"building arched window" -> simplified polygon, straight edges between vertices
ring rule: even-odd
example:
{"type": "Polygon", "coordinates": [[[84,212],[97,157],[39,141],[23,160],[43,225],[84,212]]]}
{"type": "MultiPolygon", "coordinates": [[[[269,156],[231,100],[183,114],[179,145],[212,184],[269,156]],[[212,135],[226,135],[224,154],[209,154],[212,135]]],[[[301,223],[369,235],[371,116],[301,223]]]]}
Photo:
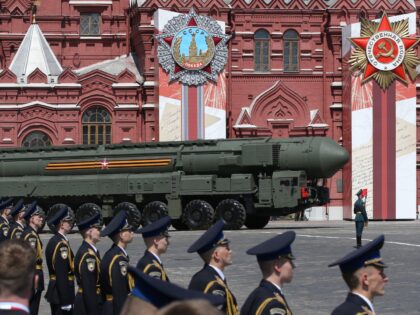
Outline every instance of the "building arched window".
{"type": "Polygon", "coordinates": [[[288,30],[283,34],[284,44],[284,72],[299,72],[299,37],[297,32],[293,30],[288,30]]]}
{"type": "Polygon", "coordinates": [[[95,106],[88,109],[83,115],[82,119],[83,139],[83,144],[111,144],[111,117],[107,110],[99,106],[95,106]]]}
{"type": "Polygon", "coordinates": [[[255,46],[254,58],[255,62],[255,71],[264,72],[269,72],[270,50],[270,34],[265,30],[261,29],[256,32],[254,36],[255,46]]]}
{"type": "Polygon", "coordinates": [[[33,147],[47,147],[52,145],[52,141],[48,135],[40,131],[35,131],[30,133],[26,136],[22,142],[22,147],[32,148],[33,147]]]}

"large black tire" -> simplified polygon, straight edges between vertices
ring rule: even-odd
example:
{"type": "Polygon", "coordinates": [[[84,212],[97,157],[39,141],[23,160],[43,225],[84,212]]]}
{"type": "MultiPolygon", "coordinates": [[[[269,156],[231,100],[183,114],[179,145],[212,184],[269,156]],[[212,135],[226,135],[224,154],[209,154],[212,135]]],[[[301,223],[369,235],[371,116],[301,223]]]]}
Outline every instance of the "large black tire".
{"type": "Polygon", "coordinates": [[[248,215],[245,222],[245,226],[250,229],[261,229],[265,227],[268,223],[270,219],[270,216],[265,216],[249,215],[248,213],[248,215]]]}
{"type": "Polygon", "coordinates": [[[132,203],[128,202],[120,202],[114,209],[114,215],[121,211],[126,211],[127,215],[127,219],[128,223],[136,229],[140,226],[142,217],[140,212],[136,205],[132,203]]]}
{"type": "Polygon", "coordinates": [[[191,200],[186,206],[183,211],[182,217],[182,221],[190,230],[194,230],[207,229],[212,225],[214,218],[214,210],[212,206],[207,202],[203,200],[191,200]]]}
{"type": "Polygon", "coordinates": [[[224,199],[217,205],[216,210],[216,219],[222,219],[225,223],[225,229],[232,230],[237,230],[241,228],[244,224],[246,220],[246,209],[238,200],[234,199],[224,199]]]}
{"type": "Polygon", "coordinates": [[[76,224],[77,224],[93,216],[97,213],[101,214],[100,219],[100,223],[102,226],[103,222],[103,221],[101,213],[102,211],[100,206],[94,203],[84,203],[77,208],[75,216],[76,218],[76,224]]]}
{"type": "Polygon", "coordinates": [[[145,226],[163,217],[168,215],[168,209],[167,205],[163,202],[159,201],[152,201],[147,204],[143,209],[142,215],[143,217],[142,221],[142,225],[145,226]]]}
{"type": "Polygon", "coordinates": [[[72,216],[74,219],[75,217],[73,210],[65,204],[61,203],[57,203],[50,207],[49,211],[48,211],[46,219],[47,223],[48,226],[51,232],[55,233],[56,231],[56,226],[51,224],[48,224],[48,222],[61,208],[61,207],[65,206],[69,208],[70,216],[72,216]]]}

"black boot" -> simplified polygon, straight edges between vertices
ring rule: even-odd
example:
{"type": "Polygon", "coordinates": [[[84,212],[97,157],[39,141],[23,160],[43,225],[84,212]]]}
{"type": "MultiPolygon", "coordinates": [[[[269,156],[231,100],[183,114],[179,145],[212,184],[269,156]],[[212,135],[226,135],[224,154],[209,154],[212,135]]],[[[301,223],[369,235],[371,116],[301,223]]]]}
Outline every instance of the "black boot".
{"type": "Polygon", "coordinates": [[[362,236],[357,236],[357,248],[360,248],[362,246],[361,237],[362,236]]]}

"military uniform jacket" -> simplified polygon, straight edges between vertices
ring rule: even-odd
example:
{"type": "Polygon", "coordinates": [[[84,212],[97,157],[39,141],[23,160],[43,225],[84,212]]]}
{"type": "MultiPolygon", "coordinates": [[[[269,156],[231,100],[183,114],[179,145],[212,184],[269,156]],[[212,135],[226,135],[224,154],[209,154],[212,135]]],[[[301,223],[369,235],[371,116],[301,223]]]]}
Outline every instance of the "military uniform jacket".
{"type": "Polygon", "coordinates": [[[101,304],[100,275],[100,258],[99,253],[94,250],[87,242],[83,241],[75,257],[75,274],[77,283],[79,287],[75,303],[75,314],[84,315],[82,314],[95,315],[99,315],[101,311],[101,304]]]}
{"type": "Polygon", "coordinates": [[[8,220],[7,220],[2,216],[0,216],[0,242],[1,242],[7,239],[8,232],[10,227],[8,220]]]}
{"type": "Polygon", "coordinates": [[[1,310],[0,308],[0,315],[28,315],[30,314],[22,310],[1,310]]]}
{"type": "Polygon", "coordinates": [[[39,236],[37,232],[32,227],[28,226],[27,226],[22,234],[22,239],[28,242],[35,251],[36,255],[36,267],[35,274],[38,275],[38,285],[37,289],[38,291],[42,291],[45,289],[44,285],[43,262],[43,245],[39,236]]]}
{"type": "Polygon", "coordinates": [[[144,255],[138,262],[136,267],[141,271],[146,274],[154,278],[160,279],[160,280],[169,282],[169,279],[162,265],[151,252],[147,251],[146,251],[144,255]]]}
{"type": "Polygon", "coordinates": [[[13,223],[9,228],[7,238],[10,239],[20,239],[22,235],[24,230],[24,226],[17,222],[13,223]]]}
{"type": "Polygon", "coordinates": [[[104,255],[101,262],[101,271],[100,278],[102,298],[105,302],[103,308],[102,314],[110,314],[117,315],[119,314],[126,299],[135,283],[127,273],[127,269],[129,261],[128,257],[120,247],[114,244],[104,255]]]}
{"type": "Polygon", "coordinates": [[[276,314],[283,315],[291,315],[292,313],[287,303],[285,298],[280,290],[274,285],[270,281],[262,280],[259,286],[249,295],[244,304],[241,310],[241,315],[272,315],[276,314]]]}
{"type": "Polygon", "coordinates": [[[347,297],[344,303],[335,308],[331,315],[374,315],[373,309],[372,311],[369,306],[362,298],[357,295],[350,292],[347,297]]]}
{"type": "Polygon", "coordinates": [[[45,297],[50,304],[54,304],[62,306],[73,304],[75,296],[74,289],[75,289],[74,282],[74,256],[67,240],[60,233],[56,233],[48,242],[45,253],[50,280],[45,297]]]}
{"type": "Polygon", "coordinates": [[[357,199],[354,205],[354,214],[356,214],[355,219],[355,221],[367,222],[368,221],[367,212],[366,214],[365,204],[362,199],[357,199]]]}
{"type": "Polygon", "coordinates": [[[233,315],[238,314],[238,307],[235,296],[232,293],[228,287],[226,281],[222,280],[216,270],[206,264],[203,268],[193,276],[190,283],[188,288],[193,290],[200,291],[210,294],[223,296],[225,298],[225,302],[222,309],[227,315],[233,315]]]}

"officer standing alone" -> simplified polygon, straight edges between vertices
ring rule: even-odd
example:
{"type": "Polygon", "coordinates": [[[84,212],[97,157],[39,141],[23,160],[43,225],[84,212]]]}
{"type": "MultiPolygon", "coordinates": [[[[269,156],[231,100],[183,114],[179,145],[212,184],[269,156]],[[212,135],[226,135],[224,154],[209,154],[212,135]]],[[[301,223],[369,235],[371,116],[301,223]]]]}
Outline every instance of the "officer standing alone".
{"type": "Polygon", "coordinates": [[[78,288],[75,300],[75,314],[80,315],[100,315],[101,313],[102,300],[100,286],[100,255],[96,245],[100,240],[101,221],[100,208],[96,212],[76,223],[83,238],[83,241],[75,256],[75,274],[78,285],[78,288]]]}
{"type": "Polygon", "coordinates": [[[358,248],[362,246],[362,235],[364,227],[368,225],[368,219],[365,207],[365,200],[363,200],[363,190],[361,189],[356,194],[357,198],[356,202],[354,204],[355,224],[356,230],[356,247],[358,248]]]}
{"type": "Polygon", "coordinates": [[[62,206],[52,218],[48,222],[48,226],[55,226],[55,234],[48,242],[45,253],[50,279],[45,297],[50,304],[52,315],[69,315],[73,314],[73,307],[75,295],[74,276],[74,256],[68,241],[67,234],[73,229],[74,219],[67,206],[62,206]]]}
{"type": "Polygon", "coordinates": [[[128,274],[127,270],[129,262],[129,258],[126,249],[128,244],[132,242],[134,234],[133,227],[127,220],[127,216],[125,211],[120,211],[101,232],[102,237],[107,236],[111,238],[113,242],[112,246],[105,254],[101,262],[101,269],[100,280],[102,297],[104,301],[102,312],[103,315],[119,315],[126,299],[134,285],[134,281],[128,274]]]}
{"type": "Polygon", "coordinates": [[[36,259],[35,274],[38,278],[36,286],[33,290],[29,306],[31,315],[37,315],[39,311],[40,300],[41,298],[42,292],[45,289],[44,284],[43,261],[43,253],[42,251],[43,245],[39,236],[38,231],[43,228],[44,220],[44,214],[41,208],[37,207],[37,203],[33,202],[27,207],[23,216],[27,223],[27,225],[22,235],[22,239],[28,242],[34,250],[36,254],[36,259]]]}
{"type": "Polygon", "coordinates": [[[170,216],[166,216],[142,228],[137,232],[142,234],[147,249],[146,250],[142,258],[138,261],[137,268],[144,273],[145,273],[152,277],[165,281],[169,281],[169,279],[161,261],[161,255],[165,253],[169,245],[169,236],[168,229],[171,223],[170,216]]]}

